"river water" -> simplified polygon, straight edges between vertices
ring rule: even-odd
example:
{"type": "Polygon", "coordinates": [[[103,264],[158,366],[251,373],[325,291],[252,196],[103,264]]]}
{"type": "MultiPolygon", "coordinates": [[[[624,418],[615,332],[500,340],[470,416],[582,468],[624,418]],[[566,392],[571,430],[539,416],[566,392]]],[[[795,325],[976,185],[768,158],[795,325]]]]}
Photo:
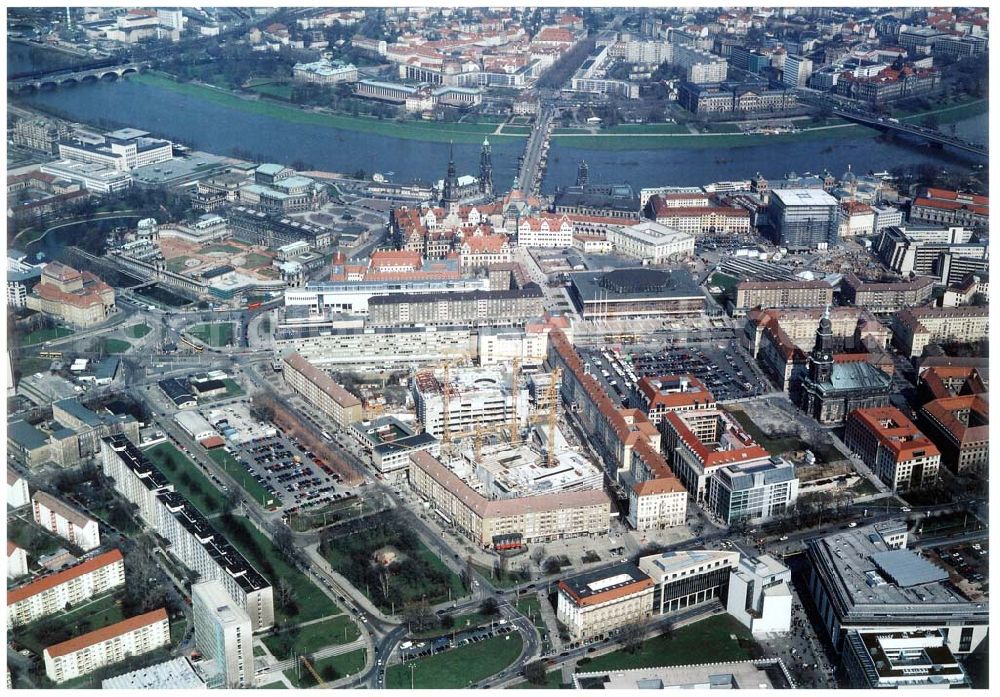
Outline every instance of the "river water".
{"type": "MultiPolygon", "coordinates": [[[[291,123],[276,116],[256,114],[164,88],[128,81],[82,85],[38,93],[22,99],[27,104],[50,110],[71,120],[105,125],[118,124],[143,129],[205,151],[232,156],[236,150],[258,154],[265,159],[286,164],[299,160],[322,170],[350,173],[357,171],[393,173],[392,181],[434,181],[444,176],[448,160],[448,145],[345,130],[314,124],[291,123]]],[[[839,176],[850,164],[855,172],[882,171],[897,165],[931,162],[962,170],[986,160],[915,142],[885,140],[872,130],[860,137],[805,138],[739,147],[641,149],[641,140],[636,139],[638,149],[614,151],[574,147],[568,138],[553,138],[543,190],[550,194],[557,186],[574,183],[578,161],[588,161],[591,182],[629,182],[636,188],[664,185],[698,185],[715,181],[747,179],[758,171],[773,179],[790,171],[815,173],[827,168],[839,176]]],[[[494,182],[498,190],[509,190],[525,141],[493,141],[494,182]]],[[[480,148],[478,144],[454,144],[454,153],[458,174],[477,174],[480,148]]],[[[955,123],[955,133],[979,142],[987,142],[988,116],[984,114],[955,123]]],[[[13,70],[30,70],[38,63],[23,46],[12,44],[7,53],[13,70]]]]}

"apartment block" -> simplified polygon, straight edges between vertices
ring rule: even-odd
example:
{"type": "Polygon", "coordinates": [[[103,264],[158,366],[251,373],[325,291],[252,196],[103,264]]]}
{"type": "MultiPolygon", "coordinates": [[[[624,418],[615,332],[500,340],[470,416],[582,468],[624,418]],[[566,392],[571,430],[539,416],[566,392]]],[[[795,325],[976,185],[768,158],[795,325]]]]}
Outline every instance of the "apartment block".
{"type": "Polygon", "coordinates": [[[985,393],[937,399],[925,404],[920,412],[928,436],[938,447],[941,452],[941,461],[955,473],[986,472],[989,460],[989,408],[985,393]]]}
{"type": "Polygon", "coordinates": [[[195,645],[209,664],[205,669],[221,677],[221,684],[228,688],[247,688],[253,686],[254,676],[253,640],[250,618],[244,610],[236,604],[221,582],[216,580],[197,583],[192,586],[192,599],[195,635],[194,639],[195,645]]]}
{"type": "Polygon", "coordinates": [[[8,554],[7,559],[7,579],[15,579],[28,574],[28,565],[26,551],[14,543],[8,540],[7,543],[8,554]]]}
{"type": "Polygon", "coordinates": [[[700,379],[690,374],[683,375],[644,376],[639,379],[636,390],[641,401],[641,408],[651,423],[658,427],[666,413],[673,412],[715,408],[716,400],[712,393],[700,379]]]}
{"type": "Polygon", "coordinates": [[[841,291],[842,301],[846,304],[864,308],[873,313],[894,313],[906,308],[924,304],[932,298],[935,282],[934,278],[927,276],[918,277],[908,281],[880,282],[862,281],[851,271],[844,275],[844,281],[841,291]]]}
{"type": "Polygon", "coordinates": [[[283,375],[287,384],[300,394],[311,404],[323,412],[344,429],[364,416],[361,400],[336,383],[328,373],[314,366],[297,352],[284,358],[283,375]]]}
{"type": "Polygon", "coordinates": [[[773,308],[798,308],[823,307],[833,303],[833,286],[822,280],[804,281],[759,281],[745,280],[736,285],[736,297],[733,308],[733,317],[744,317],[748,311],[754,308],[768,309],[773,308]]]}
{"type": "Polygon", "coordinates": [[[602,490],[571,491],[547,495],[491,500],[474,490],[453,472],[428,453],[421,451],[410,455],[409,485],[412,489],[431,504],[443,519],[477,544],[488,549],[503,541],[507,543],[512,540],[522,543],[554,540],[585,535],[595,536],[606,535],[610,528],[611,501],[602,490]]]}
{"type": "Polygon", "coordinates": [[[189,569],[205,580],[219,580],[241,608],[249,615],[254,631],[266,629],[274,624],[273,590],[269,582],[210,524],[205,516],[174,490],[162,473],[125,436],[106,437],[102,442],[102,469],[115,483],[115,489],[129,501],[137,505],[140,517],[148,527],[170,542],[173,555],[189,569]]]}
{"type": "Polygon", "coordinates": [[[941,459],[941,451],[895,406],[870,409],[858,409],[848,415],[845,428],[844,443],[885,483],[894,491],[929,486],[937,480],[941,459]]]}
{"type": "Polygon", "coordinates": [[[987,340],[989,330],[989,307],[964,306],[951,308],[924,307],[908,308],[897,313],[893,319],[894,342],[908,357],[920,357],[926,346],[931,343],[972,343],[987,340]]]}
{"type": "Polygon", "coordinates": [[[64,611],[67,604],[76,605],[107,591],[120,587],[125,583],[123,557],[120,551],[116,549],[91,558],[73,566],[39,578],[27,584],[9,590],[7,596],[8,619],[12,626],[27,624],[45,616],[64,611]]]}
{"type": "Polygon", "coordinates": [[[161,608],[45,648],[43,652],[46,675],[49,679],[58,684],[89,674],[99,669],[154,650],[170,644],[169,623],[166,610],[161,608]]]}
{"type": "Polygon", "coordinates": [[[32,497],[33,514],[35,522],[47,530],[67,540],[86,552],[100,546],[100,536],[98,523],[75,508],[57,499],[44,491],[36,491],[32,497]]]}
{"type": "Polygon", "coordinates": [[[608,569],[603,569],[562,580],[558,583],[557,619],[568,628],[571,636],[575,641],[585,641],[598,637],[611,635],[624,626],[634,622],[640,622],[652,614],[653,581],[634,564],[621,564],[608,569]]]}
{"type": "Polygon", "coordinates": [[[11,508],[19,508],[27,505],[31,502],[29,488],[26,479],[8,466],[7,469],[7,506],[11,508]]]}

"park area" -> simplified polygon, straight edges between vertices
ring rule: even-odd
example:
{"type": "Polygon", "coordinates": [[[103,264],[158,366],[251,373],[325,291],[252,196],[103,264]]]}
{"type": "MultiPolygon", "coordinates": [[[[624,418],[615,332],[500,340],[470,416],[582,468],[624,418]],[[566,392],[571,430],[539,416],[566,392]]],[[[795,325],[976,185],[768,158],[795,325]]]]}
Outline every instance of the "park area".
{"type": "MultiPolygon", "coordinates": [[[[363,669],[365,664],[366,650],[362,648],[348,653],[310,661],[313,668],[323,681],[332,682],[340,678],[354,674],[363,669]]],[[[309,688],[317,685],[316,680],[300,660],[296,666],[283,672],[295,688],[309,688]]]]}
{"type": "Polygon", "coordinates": [[[351,534],[338,537],[324,537],[321,543],[321,552],[333,568],[343,575],[357,588],[362,591],[384,612],[398,611],[410,603],[425,602],[431,605],[464,596],[466,591],[461,579],[455,574],[392,512],[369,517],[363,525],[354,526],[351,534]]]}
{"type": "Polygon", "coordinates": [[[19,343],[22,346],[33,345],[69,336],[75,332],[71,329],[66,327],[57,327],[49,329],[39,329],[21,336],[19,343]]]}
{"type": "Polygon", "coordinates": [[[130,338],[138,339],[143,337],[151,331],[151,327],[143,322],[139,324],[131,325],[124,330],[125,334],[130,338]]]}
{"type": "Polygon", "coordinates": [[[199,324],[187,330],[187,332],[209,346],[216,347],[228,346],[232,342],[233,336],[233,324],[228,322],[218,323],[199,324]]]}
{"type": "Polygon", "coordinates": [[[360,636],[358,627],[345,613],[331,618],[302,625],[287,625],[282,628],[276,628],[274,632],[263,637],[262,641],[276,658],[283,660],[293,655],[308,655],[324,647],[352,642],[360,636]]]}
{"type": "Polygon", "coordinates": [[[748,630],[729,615],[716,615],[646,641],[634,653],[624,649],[590,659],[581,659],[578,663],[582,672],[596,672],[747,660],[752,658],[750,646],[752,639],[748,630]]]}
{"type": "Polygon", "coordinates": [[[503,670],[514,662],[520,655],[523,643],[520,633],[513,632],[402,664],[393,665],[386,670],[385,687],[389,689],[453,689],[466,688],[503,670]]]}

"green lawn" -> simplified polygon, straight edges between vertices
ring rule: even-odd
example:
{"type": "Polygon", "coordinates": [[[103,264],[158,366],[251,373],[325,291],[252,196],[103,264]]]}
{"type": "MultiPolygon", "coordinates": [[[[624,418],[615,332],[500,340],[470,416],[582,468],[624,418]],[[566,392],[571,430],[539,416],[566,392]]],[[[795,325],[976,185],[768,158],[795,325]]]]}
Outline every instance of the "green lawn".
{"type": "Polygon", "coordinates": [[[292,93],[292,85],[285,83],[272,83],[268,84],[263,84],[255,85],[249,88],[252,91],[270,97],[281,99],[286,101],[290,101],[292,93]]]}
{"type": "Polygon", "coordinates": [[[263,686],[258,689],[288,689],[285,683],[281,681],[277,681],[263,686]]]}
{"type": "MultiPolygon", "coordinates": [[[[358,117],[347,115],[322,113],[268,100],[250,100],[228,91],[218,90],[202,85],[190,83],[181,83],[166,77],[149,73],[144,73],[133,78],[138,82],[164,88],[189,95],[231,108],[275,118],[294,123],[303,123],[359,132],[375,133],[398,138],[440,142],[481,143],[484,135],[491,135],[496,127],[491,124],[476,124],[406,121],[400,122],[390,119],[380,120],[374,117],[358,117]]],[[[523,140],[524,136],[507,136],[506,139],[523,140]]]]}
{"type": "Polygon", "coordinates": [[[54,552],[64,545],[63,540],[32,522],[28,522],[11,516],[8,520],[7,533],[8,539],[26,550],[29,556],[44,556],[54,552]]]}
{"type": "Polygon", "coordinates": [[[206,247],[201,251],[206,254],[220,252],[218,253],[236,254],[243,253],[245,249],[231,245],[225,244],[214,244],[206,247]]]}
{"type": "Polygon", "coordinates": [[[244,261],[243,268],[252,269],[264,266],[270,266],[272,261],[272,257],[256,253],[251,253],[245,256],[244,261]]]}
{"type": "Polygon", "coordinates": [[[419,689],[452,689],[467,688],[472,684],[496,674],[513,663],[520,655],[523,643],[519,633],[515,632],[402,664],[390,666],[386,672],[385,685],[386,689],[410,689],[412,665],[412,687],[419,689]]]}
{"type": "Polygon", "coordinates": [[[166,262],[166,269],[174,273],[181,273],[186,267],[186,263],[190,257],[184,256],[180,256],[171,259],[166,262]]]}
{"type": "Polygon", "coordinates": [[[491,568],[478,564],[473,563],[473,567],[481,574],[485,577],[490,579],[491,583],[498,588],[509,588],[527,582],[526,580],[517,578],[512,578],[509,574],[502,579],[495,577],[490,577],[493,572],[491,568]]]}
{"type": "MultiPolygon", "coordinates": [[[[69,630],[72,636],[78,636],[124,620],[121,609],[117,604],[117,596],[113,593],[108,593],[70,610],[69,612],[62,612],[55,616],[59,619],[59,624],[69,630]]],[[[37,630],[44,629],[45,619],[16,629],[14,635],[19,643],[36,653],[40,654],[45,647],[53,643],[49,638],[37,630]]]]}
{"type": "Polygon", "coordinates": [[[226,398],[236,397],[245,394],[245,392],[232,378],[226,378],[222,380],[227,389],[226,398]]]}
{"type": "Polygon", "coordinates": [[[747,660],[752,657],[748,645],[751,636],[748,630],[729,615],[717,615],[676,630],[673,638],[659,636],[645,642],[637,652],[631,653],[621,650],[593,658],[583,670],[590,672],[735,661],[747,660]]]}
{"type": "Polygon", "coordinates": [[[652,124],[624,124],[602,129],[603,133],[619,133],[648,134],[665,133],[669,134],[678,133],[688,133],[686,125],[674,123],[654,123],[652,124]]]}
{"type": "Polygon", "coordinates": [[[101,341],[101,349],[106,354],[120,354],[126,352],[131,348],[131,344],[127,341],[116,339],[103,338],[101,341]]]}
{"type": "Polygon", "coordinates": [[[209,346],[217,347],[226,346],[232,341],[233,335],[233,324],[228,322],[221,323],[210,323],[197,325],[187,330],[189,334],[197,338],[209,346]]]}
{"type": "Polygon", "coordinates": [[[374,522],[367,537],[350,536],[339,539],[327,547],[324,553],[330,565],[349,579],[385,612],[393,612],[393,602],[398,613],[405,603],[425,599],[432,604],[462,597],[467,593],[459,576],[453,572],[409,530],[404,530],[402,534],[388,524],[374,522]],[[384,546],[394,546],[409,557],[410,567],[415,573],[405,574],[393,573],[390,584],[391,594],[388,600],[376,594],[377,589],[374,584],[366,584],[355,558],[371,559],[372,555],[384,546]]]}
{"type": "Polygon", "coordinates": [[[264,487],[249,473],[236,460],[231,454],[226,452],[221,448],[217,448],[207,451],[210,458],[218,464],[238,482],[239,482],[249,497],[262,506],[269,506],[280,505],[280,499],[269,504],[272,498],[264,487]]]}
{"type": "Polygon", "coordinates": [[[28,356],[15,359],[15,367],[21,376],[32,375],[39,372],[47,372],[54,360],[50,358],[43,358],[36,356],[28,356]]]}
{"type": "Polygon", "coordinates": [[[518,599],[515,604],[520,612],[531,619],[542,636],[546,635],[549,631],[541,612],[541,602],[536,594],[531,594],[518,599]]]}
{"type": "MultiPolygon", "coordinates": [[[[310,654],[327,646],[352,642],[360,636],[360,632],[356,624],[345,613],[331,619],[297,628],[298,634],[291,648],[295,654],[310,654]]],[[[288,658],[290,654],[287,649],[281,634],[273,635],[269,634],[261,639],[274,656],[280,660],[288,658]]]]}
{"type": "Polygon", "coordinates": [[[224,517],[214,521],[218,523],[222,532],[245,532],[258,549],[254,549],[239,535],[229,535],[230,542],[256,564],[260,556],[275,572],[269,575],[258,565],[258,569],[274,584],[279,577],[293,586],[293,597],[299,609],[299,613],[290,619],[276,601],[275,606],[276,620],[281,621],[288,619],[302,622],[342,613],[335,603],[301,572],[289,565],[270,540],[245,519],[233,517],[230,524],[224,517]]]}
{"type": "Polygon", "coordinates": [[[133,325],[124,330],[126,336],[137,339],[143,337],[151,331],[151,327],[144,323],[133,325]]]}
{"type": "MultiPolygon", "coordinates": [[[[364,668],[366,657],[366,649],[358,649],[346,654],[326,658],[311,662],[314,668],[324,680],[330,682],[349,675],[353,675],[364,668]]],[[[298,678],[294,669],[285,670],[284,674],[295,687],[308,688],[317,685],[316,681],[305,666],[300,665],[298,678]]]]}
{"type": "Polygon", "coordinates": [[[37,344],[52,340],[69,336],[75,333],[72,329],[65,327],[57,327],[53,329],[44,329],[34,331],[20,337],[20,345],[23,346],[37,344]]]}
{"type": "Polygon", "coordinates": [[[872,130],[861,126],[851,126],[836,129],[805,131],[796,133],[773,135],[746,135],[739,133],[723,133],[707,135],[679,134],[639,136],[615,139],[614,134],[600,135],[588,135],[573,137],[571,133],[559,133],[559,128],[553,133],[553,137],[559,144],[580,149],[612,151],[663,149],[687,149],[691,150],[750,147],[763,145],[777,147],[793,142],[797,142],[805,140],[876,137],[872,130]]]}
{"type": "Polygon", "coordinates": [[[194,463],[170,443],[160,443],[145,451],[146,456],[160,469],[170,482],[174,484],[176,490],[184,496],[201,512],[207,516],[222,512],[224,508],[225,497],[194,463]]]}
{"type": "Polygon", "coordinates": [[[738,281],[737,279],[729,275],[717,272],[711,276],[707,285],[710,286],[720,286],[726,294],[735,296],[735,292],[738,281]]]}
{"type": "Polygon", "coordinates": [[[514,126],[506,125],[501,129],[501,134],[512,135],[529,135],[532,130],[530,127],[522,126],[514,126]]]}
{"type": "Polygon", "coordinates": [[[489,624],[492,619],[499,619],[498,615],[490,616],[475,612],[471,613],[460,615],[454,617],[454,624],[452,628],[437,627],[419,632],[414,632],[409,635],[413,638],[428,638],[449,635],[454,631],[460,631],[489,624]]]}

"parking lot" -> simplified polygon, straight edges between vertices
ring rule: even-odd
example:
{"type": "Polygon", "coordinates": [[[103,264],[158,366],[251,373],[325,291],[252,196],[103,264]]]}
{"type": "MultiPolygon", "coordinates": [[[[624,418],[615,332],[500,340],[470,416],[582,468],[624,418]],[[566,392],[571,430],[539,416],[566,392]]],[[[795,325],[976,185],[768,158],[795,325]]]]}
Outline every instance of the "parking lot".
{"type": "Polygon", "coordinates": [[[410,641],[404,641],[399,647],[399,657],[401,662],[444,652],[467,644],[476,643],[487,640],[495,636],[500,636],[514,631],[514,626],[505,619],[499,618],[493,626],[485,626],[475,629],[464,631],[459,631],[454,634],[416,642],[410,641]]]}
{"type": "Polygon", "coordinates": [[[942,565],[950,574],[953,583],[965,592],[988,594],[988,543],[975,542],[935,548],[932,552],[937,555],[942,565]]]}
{"type": "Polygon", "coordinates": [[[638,379],[648,376],[691,374],[703,381],[718,401],[748,398],[769,392],[771,387],[758,371],[745,360],[734,339],[709,345],[678,344],[646,349],[642,347],[623,347],[621,352],[598,349],[580,349],[593,374],[612,398],[625,406],[638,406],[635,388],[638,379]]]}
{"type": "Polygon", "coordinates": [[[325,463],[293,438],[288,437],[279,432],[276,436],[257,438],[238,446],[231,446],[231,452],[238,462],[263,486],[276,492],[284,501],[284,512],[293,514],[352,497],[341,484],[341,477],[325,463]]]}

